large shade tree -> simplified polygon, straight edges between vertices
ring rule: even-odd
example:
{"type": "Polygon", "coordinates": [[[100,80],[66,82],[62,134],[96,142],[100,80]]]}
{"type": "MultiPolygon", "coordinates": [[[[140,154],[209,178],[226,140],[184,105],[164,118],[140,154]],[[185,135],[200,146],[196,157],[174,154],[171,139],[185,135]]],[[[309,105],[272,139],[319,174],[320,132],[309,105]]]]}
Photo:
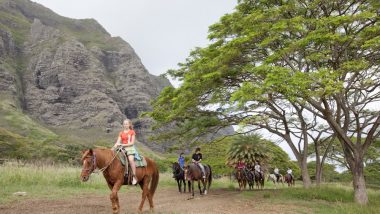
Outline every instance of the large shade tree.
{"type": "Polygon", "coordinates": [[[363,158],[375,139],[380,135],[380,117],[378,104],[380,97],[380,76],[379,67],[380,53],[379,0],[240,0],[234,13],[223,16],[220,22],[210,27],[210,38],[213,43],[206,48],[196,49],[179,69],[167,72],[172,76],[184,81],[179,89],[167,88],[154,104],[154,110],[150,115],[161,125],[169,124],[175,121],[179,128],[177,133],[200,133],[211,127],[224,127],[232,124],[252,127],[251,131],[260,128],[265,128],[269,131],[279,129],[281,135],[288,138],[291,132],[290,124],[302,132],[292,131],[305,141],[298,143],[298,151],[304,158],[307,153],[307,139],[308,114],[313,114],[330,126],[341,145],[352,174],[355,199],[358,203],[366,204],[368,200],[363,171],[363,158]]]}

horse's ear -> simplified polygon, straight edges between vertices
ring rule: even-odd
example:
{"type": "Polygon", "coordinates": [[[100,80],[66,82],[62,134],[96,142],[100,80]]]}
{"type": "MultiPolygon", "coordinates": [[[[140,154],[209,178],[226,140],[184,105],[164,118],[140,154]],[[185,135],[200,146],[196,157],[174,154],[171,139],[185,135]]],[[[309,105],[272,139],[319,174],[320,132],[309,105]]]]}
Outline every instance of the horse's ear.
{"type": "Polygon", "coordinates": [[[93,154],[93,150],[91,149],[87,150],[90,152],[87,154],[92,155],[93,154]]]}

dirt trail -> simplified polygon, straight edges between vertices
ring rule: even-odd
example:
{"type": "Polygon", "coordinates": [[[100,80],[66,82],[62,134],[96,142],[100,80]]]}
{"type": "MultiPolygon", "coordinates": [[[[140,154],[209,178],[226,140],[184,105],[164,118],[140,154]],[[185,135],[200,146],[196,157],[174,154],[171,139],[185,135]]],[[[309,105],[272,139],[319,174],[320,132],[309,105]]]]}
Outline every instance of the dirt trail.
{"type": "MultiPolygon", "coordinates": [[[[227,213],[264,213],[268,214],[291,213],[297,213],[300,207],[296,207],[283,204],[270,204],[270,200],[265,200],[262,195],[255,197],[244,197],[241,193],[237,191],[217,189],[218,190],[210,190],[209,194],[205,196],[201,196],[197,193],[194,199],[189,199],[190,194],[180,194],[173,188],[167,188],[165,189],[158,189],[154,197],[155,207],[155,213],[184,213],[189,214],[194,213],[201,214],[216,213],[220,214],[227,213]]],[[[111,213],[111,205],[108,194],[103,195],[87,195],[66,199],[57,200],[39,199],[31,199],[0,206],[0,214],[18,214],[22,213],[35,214],[77,214],[88,214],[111,213]]],[[[119,192],[119,197],[121,204],[121,213],[136,213],[141,197],[140,191],[130,192],[125,192],[125,189],[119,192]]],[[[146,201],[144,207],[144,213],[150,213],[148,201],[146,201]]]]}

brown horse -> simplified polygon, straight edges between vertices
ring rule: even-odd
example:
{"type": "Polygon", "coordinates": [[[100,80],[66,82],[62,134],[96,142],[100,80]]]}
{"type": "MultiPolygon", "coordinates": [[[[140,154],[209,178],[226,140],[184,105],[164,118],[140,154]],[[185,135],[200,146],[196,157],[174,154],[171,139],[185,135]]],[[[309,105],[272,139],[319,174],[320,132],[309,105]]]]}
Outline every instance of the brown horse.
{"type": "MultiPolygon", "coordinates": [[[[124,177],[125,167],[121,163],[116,157],[117,153],[112,150],[108,149],[90,149],[88,150],[82,151],[82,160],[83,168],[81,174],[81,179],[84,183],[88,180],[92,172],[97,168],[99,168],[107,182],[108,186],[112,192],[110,195],[110,199],[112,203],[113,214],[120,213],[120,208],[118,196],[118,192],[122,185],[128,184],[128,182],[124,177]]],[[[153,196],[157,187],[159,179],[159,173],[158,168],[155,162],[149,158],[145,158],[148,166],[140,168],[141,167],[136,168],[136,176],[139,184],[142,190],[142,199],[140,205],[138,209],[141,213],[146,198],[148,198],[149,204],[152,212],[154,207],[153,202],[153,196]]]]}
{"type": "Polygon", "coordinates": [[[198,181],[198,186],[201,196],[202,194],[206,195],[209,189],[212,182],[212,171],[210,166],[206,164],[203,164],[205,173],[205,178],[202,178],[202,174],[201,170],[199,166],[193,163],[190,163],[185,169],[185,179],[191,181],[192,192],[192,196],[194,199],[194,181],[198,181]],[[202,182],[203,186],[203,190],[202,190],[200,185],[200,181],[202,182]],[[207,189],[206,191],[206,187],[207,185],[207,189]]]}
{"type": "Polygon", "coordinates": [[[264,186],[265,179],[263,173],[264,172],[257,172],[255,169],[254,173],[255,181],[257,189],[261,189],[262,190],[264,186]]]}
{"type": "Polygon", "coordinates": [[[238,182],[240,191],[243,191],[241,190],[246,189],[246,185],[247,181],[242,169],[237,168],[235,172],[235,176],[238,182]]]}
{"type": "MultiPolygon", "coordinates": [[[[182,168],[181,167],[178,162],[175,162],[172,164],[173,176],[177,182],[179,192],[182,193],[181,187],[182,189],[182,182],[184,186],[183,191],[185,194],[186,190],[186,183],[185,174],[185,170],[182,168]]],[[[191,184],[190,181],[187,181],[188,185],[188,192],[190,192],[190,188],[191,184]]]]}
{"type": "Polygon", "coordinates": [[[285,181],[288,185],[288,187],[294,186],[295,185],[295,181],[293,176],[289,174],[286,174],[285,177],[285,181]]]}

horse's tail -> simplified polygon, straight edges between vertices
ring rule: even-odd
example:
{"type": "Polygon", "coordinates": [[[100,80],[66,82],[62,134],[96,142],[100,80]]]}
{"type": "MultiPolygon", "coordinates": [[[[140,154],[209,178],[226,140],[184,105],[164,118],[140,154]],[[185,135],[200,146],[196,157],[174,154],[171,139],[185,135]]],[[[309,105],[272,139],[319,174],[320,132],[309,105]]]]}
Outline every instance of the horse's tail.
{"type": "Polygon", "coordinates": [[[210,187],[212,182],[212,170],[210,165],[208,165],[210,172],[210,174],[208,180],[208,191],[210,187]]]}
{"type": "Polygon", "coordinates": [[[153,196],[157,188],[159,180],[159,170],[157,164],[153,161],[151,161],[153,169],[152,178],[150,186],[150,193],[153,198],[153,196]]]}

